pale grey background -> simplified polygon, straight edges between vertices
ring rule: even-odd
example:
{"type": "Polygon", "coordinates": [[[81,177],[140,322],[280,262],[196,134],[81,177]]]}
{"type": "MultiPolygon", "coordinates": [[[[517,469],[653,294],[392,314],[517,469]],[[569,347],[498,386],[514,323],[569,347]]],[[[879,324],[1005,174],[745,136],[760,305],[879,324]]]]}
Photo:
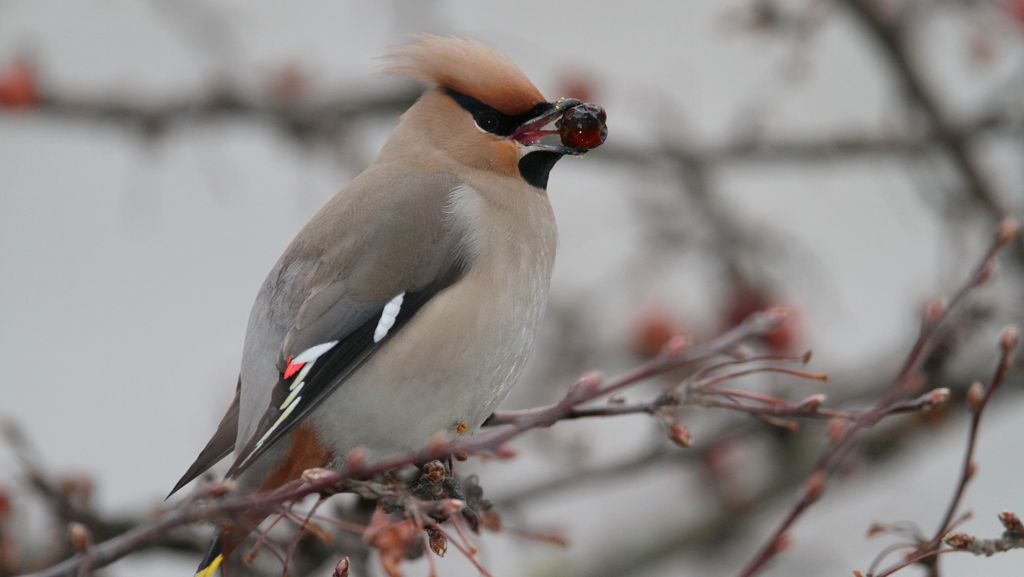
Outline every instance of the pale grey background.
{"type": "MultiPolygon", "coordinates": [[[[320,204],[352,176],[326,149],[308,154],[263,126],[243,122],[179,128],[150,144],[118,128],[5,114],[0,115],[0,321],[0,410],[18,418],[50,464],[96,474],[102,503],[117,511],[157,502],[206,440],[232,393],[248,308],[262,278],[290,238],[320,204]]],[[[638,144],[681,133],[710,142],[722,141],[735,127],[737,110],[764,109],[768,133],[799,134],[887,127],[898,105],[888,77],[845,17],[833,16],[813,42],[803,80],[786,80],[793,44],[736,30],[725,16],[739,2],[367,2],[210,0],[210,12],[225,22],[224,50],[206,51],[154,2],[11,0],[0,3],[0,57],[26,51],[40,62],[45,81],[68,92],[132,94],[147,99],[198,92],[217,73],[258,91],[269,71],[295,61],[310,67],[316,92],[377,90],[398,84],[372,75],[380,49],[416,31],[464,34],[486,41],[515,60],[551,98],[567,70],[584,70],[599,80],[597,100],[608,108],[611,139],[638,144]]],[[[959,278],[979,239],[946,238],[910,177],[895,165],[864,163],[825,164],[810,171],[757,167],[728,172],[720,184],[742,218],[777,225],[810,255],[806,277],[794,284],[819,369],[842,372],[890,350],[893,366],[913,335],[921,302],[959,278]]],[[[642,195],[670,194],[656,175],[607,168],[597,154],[556,167],[549,188],[561,229],[561,248],[553,286],[555,298],[593,302],[606,340],[621,334],[627,308],[650,298],[668,304],[699,326],[711,322],[707,300],[713,292],[685,262],[666,262],[667,279],[652,286],[615,282],[638,256],[639,223],[630,207],[642,195]]],[[[831,491],[794,533],[795,546],[767,575],[845,575],[866,565],[883,544],[862,538],[871,520],[917,519],[932,528],[952,487],[964,436],[962,427],[949,427],[900,461],[831,491]]],[[[687,497],[688,474],[662,472],[537,503],[525,517],[532,525],[564,528],[574,545],[564,552],[499,536],[484,540],[485,558],[497,576],[513,576],[517,568],[582,562],[611,541],[631,540],[701,514],[701,504],[687,497]],[[672,507],[636,498],[651,493],[677,496],[672,507]]],[[[1024,508],[1018,489],[1024,477],[1019,448],[1023,405],[1016,400],[995,406],[980,448],[981,470],[966,500],[977,516],[967,528],[993,535],[995,511],[1024,508]]],[[[966,108],[998,91],[1024,63],[1019,41],[989,70],[979,72],[966,55],[972,25],[949,17],[928,26],[928,71],[952,106],[966,108]]],[[[728,557],[676,559],[646,575],[729,575],[736,571],[780,512],[766,511],[743,544],[728,557]]],[[[594,424],[566,423],[553,434],[603,438],[597,462],[622,453],[649,431],[633,418],[594,424]]],[[[557,455],[531,455],[517,462],[480,465],[486,486],[499,493],[512,476],[542,475],[563,466],[557,455]]],[[[1019,576],[1020,553],[984,560],[952,556],[945,561],[949,575],[1019,576]]],[[[193,560],[144,556],[118,564],[109,575],[181,576],[192,570],[193,560]]],[[[1018,193],[1023,176],[1019,158],[998,152],[985,158],[1018,193]]],[[[474,574],[456,554],[439,563],[444,576],[474,574]]],[[[388,127],[363,130],[367,155],[380,145],[388,127]]],[[[610,359],[599,369],[613,374],[628,367],[624,359],[610,359]]],[[[425,575],[426,567],[411,565],[409,575],[425,575]]],[[[12,466],[0,451],[0,472],[12,466]]]]}

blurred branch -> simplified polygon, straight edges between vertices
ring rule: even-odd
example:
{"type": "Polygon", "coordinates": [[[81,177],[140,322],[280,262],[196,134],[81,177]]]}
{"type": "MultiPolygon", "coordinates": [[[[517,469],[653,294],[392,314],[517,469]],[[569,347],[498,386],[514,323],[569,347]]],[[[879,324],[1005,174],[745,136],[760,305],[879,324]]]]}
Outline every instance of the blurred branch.
{"type": "Polygon", "coordinates": [[[906,38],[902,28],[882,15],[880,6],[868,0],[846,0],[845,4],[860,25],[882,53],[884,63],[890,67],[896,79],[909,99],[923,114],[932,132],[963,179],[967,189],[995,222],[1007,216],[1010,212],[1000,199],[994,187],[971,153],[968,136],[949,121],[941,109],[938,99],[928,88],[923,75],[912,60],[906,48],[906,38]]]}
{"type": "MultiPolygon", "coordinates": [[[[722,167],[740,164],[774,164],[823,162],[849,162],[872,158],[916,157],[933,152],[943,146],[936,131],[926,130],[919,133],[891,132],[837,132],[830,135],[803,137],[774,136],[770,137],[739,137],[720,145],[708,145],[700,147],[675,142],[652,146],[642,145],[625,145],[614,142],[607,143],[592,153],[607,162],[646,166],[667,160],[710,167],[722,167]]],[[[992,112],[980,116],[972,121],[959,124],[952,130],[971,139],[1004,136],[1024,136],[1024,127],[999,112],[992,112]]]]}
{"type": "Polygon", "coordinates": [[[214,91],[198,99],[186,98],[161,102],[147,103],[134,99],[75,96],[43,92],[31,107],[21,108],[19,112],[29,111],[42,117],[53,117],[63,120],[77,120],[115,125],[140,132],[144,136],[155,137],[178,124],[200,124],[213,121],[242,120],[269,123],[298,140],[307,140],[328,134],[359,117],[377,116],[393,118],[405,111],[415,100],[420,92],[408,90],[361,96],[347,96],[318,104],[277,103],[252,101],[231,90],[223,89],[214,91]]]}
{"type": "Polygon", "coordinates": [[[768,562],[788,546],[787,533],[808,509],[823,496],[828,478],[856,445],[864,431],[874,426],[899,397],[905,394],[914,383],[916,374],[926,357],[927,351],[933,346],[940,330],[953,314],[957,312],[972,292],[992,278],[997,254],[1017,236],[1017,226],[1015,222],[1008,220],[1001,223],[992,243],[982,260],[946,307],[933,300],[926,309],[920,332],[903,365],[891,383],[888,390],[876,405],[876,412],[869,411],[852,423],[830,441],[806,480],[800,497],[764,544],[738,574],[742,577],[750,577],[760,572],[768,562]]]}
{"type": "MultiPolygon", "coordinates": [[[[867,577],[876,577],[875,569],[888,554],[904,548],[913,550],[901,562],[878,574],[877,577],[886,577],[906,567],[916,563],[925,567],[929,577],[939,577],[939,556],[943,553],[958,550],[963,550],[986,555],[1024,546],[1024,527],[1013,513],[1005,513],[1000,517],[1006,529],[1004,536],[996,540],[980,540],[961,534],[950,535],[956,526],[969,517],[969,513],[956,518],[968,484],[978,470],[974,458],[982,417],[993,395],[1003,382],[1013,362],[1013,354],[1018,342],[1018,330],[1014,325],[1004,329],[999,342],[1000,357],[994,372],[987,386],[975,381],[968,390],[966,401],[972,415],[964,457],[957,485],[937,530],[931,539],[918,538],[917,542],[887,548],[873,563],[867,577]],[[943,543],[950,545],[949,549],[942,549],[943,543]]],[[[889,532],[883,526],[868,533],[889,532]]]]}
{"type": "MultiPolygon", "coordinates": [[[[366,117],[395,118],[409,107],[421,93],[415,86],[397,91],[341,96],[316,104],[296,101],[254,100],[223,86],[200,96],[149,102],[138,98],[107,96],[85,96],[61,93],[41,87],[31,104],[9,110],[0,105],[0,116],[29,113],[39,117],[107,124],[135,131],[146,137],[158,137],[175,126],[232,120],[268,123],[293,138],[304,142],[321,138],[357,119],[366,117]]],[[[721,145],[698,146],[676,142],[652,146],[609,142],[593,153],[606,162],[645,166],[667,161],[708,169],[718,166],[753,163],[797,163],[822,161],[841,162],[867,157],[919,156],[945,146],[950,134],[959,142],[984,136],[1024,135],[1024,128],[997,110],[960,125],[945,124],[917,133],[839,132],[829,135],[806,137],[775,136],[768,138],[739,136],[721,145]]]]}
{"type": "Polygon", "coordinates": [[[664,354],[605,384],[591,376],[586,376],[569,390],[564,399],[558,403],[506,419],[505,423],[468,440],[452,442],[447,439],[439,439],[424,451],[366,464],[358,450],[347,457],[345,468],[338,471],[316,470],[307,471],[302,480],[273,491],[242,496],[224,495],[225,490],[221,484],[152,520],[144,523],[119,536],[91,546],[88,550],[50,568],[30,574],[34,577],[76,576],[83,566],[93,569],[105,566],[141,548],[178,527],[202,521],[216,521],[230,519],[248,510],[279,507],[284,504],[297,502],[310,495],[327,495],[352,489],[351,482],[370,478],[404,467],[463,454],[500,453],[505,443],[532,429],[548,426],[570,415],[577,406],[607,395],[681,366],[728,352],[747,339],[771,332],[784,318],[778,310],[755,314],[742,324],[710,341],[684,349],[666,349],[664,354]]]}

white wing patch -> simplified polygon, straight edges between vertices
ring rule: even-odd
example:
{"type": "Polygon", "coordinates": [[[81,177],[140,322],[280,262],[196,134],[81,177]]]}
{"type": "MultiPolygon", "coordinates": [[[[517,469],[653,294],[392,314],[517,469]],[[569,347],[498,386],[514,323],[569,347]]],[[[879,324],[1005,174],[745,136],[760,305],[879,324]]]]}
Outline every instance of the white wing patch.
{"type": "Polygon", "coordinates": [[[392,299],[386,304],[383,310],[379,321],[375,329],[373,339],[376,344],[386,337],[391,328],[393,327],[400,312],[405,293],[403,292],[392,299]]]}
{"type": "Polygon", "coordinates": [[[292,359],[292,363],[297,364],[311,363],[327,352],[340,342],[336,340],[316,345],[304,351],[292,359]]]}

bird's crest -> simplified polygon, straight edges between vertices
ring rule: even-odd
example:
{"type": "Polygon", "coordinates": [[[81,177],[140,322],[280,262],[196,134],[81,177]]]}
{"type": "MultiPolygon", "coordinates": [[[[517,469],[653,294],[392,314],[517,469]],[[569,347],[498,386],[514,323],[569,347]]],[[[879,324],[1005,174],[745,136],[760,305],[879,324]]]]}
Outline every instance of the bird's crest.
{"type": "Polygon", "coordinates": [[[417,35],[411,42],[391,47],[384,56],[383,72],[417,80],[456,91],[480,101],[504,114],[513,115],[524,113],[545,100],[543,96],[527,77],[511,60],[478,41],[462,38],[441,37],[430,35],[417,35]]]}

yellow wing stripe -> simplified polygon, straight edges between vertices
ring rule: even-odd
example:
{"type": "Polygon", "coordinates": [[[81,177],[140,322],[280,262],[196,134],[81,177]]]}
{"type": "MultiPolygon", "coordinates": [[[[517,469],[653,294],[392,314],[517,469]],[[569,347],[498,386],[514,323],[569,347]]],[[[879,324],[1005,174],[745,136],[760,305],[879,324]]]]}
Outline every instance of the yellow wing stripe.
{"type": "Polygon", "coordinates": [[[195,577],[213,577],[223,560],[223,555],[221,554],[215,557],[211,562],[211,563],[204,568],[200,569],[195,575],[195,577]]]}

